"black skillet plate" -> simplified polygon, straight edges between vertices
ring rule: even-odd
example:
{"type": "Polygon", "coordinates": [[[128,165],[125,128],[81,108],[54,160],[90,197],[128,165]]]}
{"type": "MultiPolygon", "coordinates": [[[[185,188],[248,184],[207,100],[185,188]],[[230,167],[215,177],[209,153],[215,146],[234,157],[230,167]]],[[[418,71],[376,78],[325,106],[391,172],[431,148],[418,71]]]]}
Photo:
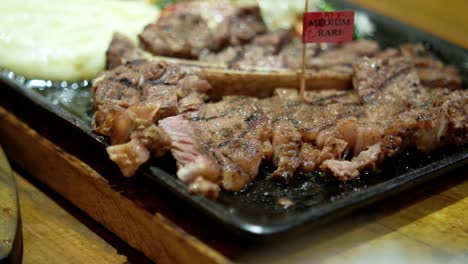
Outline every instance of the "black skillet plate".
{"type": "MultiPolygon", "coordinates": [[[[468,164],[468,145],[456,148],[447,148],[439,150],[429,156],[411,150],[398,157],[384,163],[379,172],[371,174],[365,174],[359,179],[346,183],[336,182],[318,173],[298,175],[294,181],[286,186],[270,179],[271,167],[263,166],[259,177],[243,191],[238,193],[221,192],[219,200],[213,201],[198,195],[189,194],[185,185],[178,181],[175,175],[175,162],[170,158],[153,160],[139,170],[136,177],[147,177],[175,193],[181,198],[233,231],[248,238],[257,239],[270,238],[294,229],[313,227],[369,204],[375,201],[404,190],[454,169],[468,164]]],[[[90,127],[91,103],[89,82],[74,83],[27,80],[4,70],[0,75],[0,81],[4,83],[39,106],[85,133],[102,148],[106,146],[106,140],[101,136],[94,134],[90,127]]],[[[422,42],[429,46],[437,56],[447,63],[455,66],[464,78],[463,85],[467,87],[468,67],[468,52],[462,48],[450,44],[438,38],[398,22],[350,4],[345,4],[340,1],[332,1],[337,8],[365,11],[376,28],[372,38],[378,41],[383,47],[394,46],[407,42],[422,42]]]]}

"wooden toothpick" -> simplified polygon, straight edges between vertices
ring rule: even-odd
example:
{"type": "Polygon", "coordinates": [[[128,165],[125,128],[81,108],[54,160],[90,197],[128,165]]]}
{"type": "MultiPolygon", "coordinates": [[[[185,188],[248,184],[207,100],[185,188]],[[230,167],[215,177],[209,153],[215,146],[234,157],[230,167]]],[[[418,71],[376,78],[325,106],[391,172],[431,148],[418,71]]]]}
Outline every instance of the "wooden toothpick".
{"type": "MultiPolygon", "coordinates": [[[[302,45],[302,66],[300,84],[300,97],[302,101],[305,101],[305,87],[306,83],[305,76],[306,56],[306,43],[303,42],[302,45]]],[[[306,13],[308,10],[308,0],[305,0],[305,9],[304,13],[306,13]]],[[[305,29],[303,26],[303,33],[301,34],[304,34],[305,29]]]]}

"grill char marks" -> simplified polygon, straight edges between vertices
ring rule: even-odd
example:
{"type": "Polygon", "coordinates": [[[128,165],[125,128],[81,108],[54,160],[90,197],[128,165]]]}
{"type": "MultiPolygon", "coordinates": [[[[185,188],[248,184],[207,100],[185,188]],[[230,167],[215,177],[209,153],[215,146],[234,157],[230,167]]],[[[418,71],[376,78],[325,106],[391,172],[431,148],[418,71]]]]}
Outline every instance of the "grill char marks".
{"type": "MultiPolygon", "coordinates": [[[[278,168],[272,173],[274,178],[287,183],[298,170],[309,172],[318,169],[322,162],[329,159],[339,159],[344,157],[348,143],[334,135],[332,128],[343,116],[361,111],[354,106],[352,110],[343,108],[341,104],[315,105],[292,101],[286,101],[277,97],[260,100],[249,97],[227,97],[222,101],[217,103],[205,104],[196,111],[184,114],[178,125],[168,127],[165,123],[175,119],[171,117],[160,121],[160,125],[169,135],[173,143],[182,141],[174,136],[183,133],[187,126],[198,132],[183,140],[197,146],[198,154],[210,153],[210,159],[216,161],[220,168],[219,174],[222,179],[221,187],[230,191],[239,191],[257,176],[262,161],[271,162],[278,168]]],[[[174,154],[179,165],[183,165],[184,161],[174,154]]],[[[181,148],[173,148],[172,153],[179,152],[181,148]]],[[[330,95],[326,94],[321,101],[326,101],[330,95]]],[[[320,95],[313,95],[312,98],[318,99],[320,95]]]]}
{"type": "Polygon", "coordinates": [[[151,153],[155,157],[161,156],[170,149],[170,139],[161,128],[156,126],[156,122],[163,118],[180,114],[185,111],[198,108],[206,99],[205,93],[210,89],[210,85],[205,81],[197,76],[186,71],[178,66],[170,64],[153,62],[138,62],[119,66],[112,70],[104,72],[93,81],[93,98],[95,111],[92,127],[99,133],[110,137],[111,146],[107,149],[111,159],[119,166],[125,176],[132,176],[138,167],[149,159],[151,153]]]}
{"type": "Polygon", "coordinates": [[[331,160],[323,162],[321,169],[329,172],[339,179],[347,180],[358,176],[360,170],[367,169],[375,170],[377,165],[386,158],[393,156],[409,146],[415,147],[422,151],[428,152],[448,143],[465,144],[467,139],[467,110],[463,105],[468,101],[468,93],[463,90],[452,92],[448,89],[434,88],[428,89],[419,85],[419,79],[416,70],[407,58],[377,58],[373,59],[363,59],[354,65],[355,75],[353,82],[358,93],[364,102],[363,106],[366,114],[359,118],[349,120],[337,128],[349,143],[354,142],[353,157],[351,161],[341,160],[331,160]],[[376,66],[386,73],[376,76],[376,66]],[[356,142],[363,141],[368,141],[364,144],[356,142]],[[350,136],[355,134],[355,140],[350,136]],[[466,120],[463,125],[461,120],[466,120]]]}
{"type": "Polygon", "coordinates": [[[240,190],[257,175],[261,160],[268,161],[277,166],[272,177],[287,183],[297,171],[310,172],[319,169],[329,173],[339,180],[348,180],[358,177],[361,170],[375,170],[384,159],[395,155],[408,146],[413,146],[423,151],[430,151],[434,148],[448,143],[463,144],[467,141],[466,123],[467,117],[464,105],[467,99],[466,91],[451,92],[447,89],[429,88],[420,87],[418,76],[410,61],[405,58],[376,59],[362,59],[353,66],[356,72],[355,82],[357,93],[350,91],[336,91],[306,92],[307,103],[298,101],[297,91],[283,89],[276,91],[279,96],[261,100],[245,97],[229,97],[218,103],[206,104],[197,111],[185,114],[189,126],[203,127],[206,131],[197,139],[207,152],[213,153],[221,170],[223,188],[232,191],[240,190]],[[375,72],[375,65],[379,65],[380,76],[376,77],[375,82],[363,79],[362,76],[373,76],[375,72]]]}
{"type": "Polygon", "coordinates": [[[187,119],[196,120],[191,122],[193,126],[202,128],[200,135],[200,139],[205,149],[213,153],[222,168],[222,184],[223,188],[231,191],[239,191],[258,174],[258,170],[263,156],[263,142],[269,138],[271,133],[262,112],[256,105],[257,99],[245,97],[229,97],[218,103],[204,105],[198,112],[186,113],[187,119]]]}
{"type": "Polygon", "coordinates": [[[358,177],[361,170],[375,170],[382,161],[399,153],[410,145],[427,152],[447,143],[465,144],[467,140],[467,92],[436,88],[427,89],[420,85],[415,69],[407,58],[369,59],[365,58],[353,65],[356,72],[355,79],[356,91],[323,91],[306,93],[307,102],[298,101],[297,90],[277,89],[277,96],[260,100],[249,97],[225,97],[221,102],[205,104],[197,110],[183,115],[185,124],[195,129],[199,134],[190,140],[194,142],[218,164],[222,188],[231,191],[239,191],[257,176],[260,164],[264,161],[270,162],[277,167],[272,177],[283,182],[288,182],[297,171],[310,172],[319,169],[329,173],[337,179],[345,181],[358,177]],[[375,64],[386,74],[376,76],[375,64]]]}
{"type": "Polygon", "coordinates": [[[419,79],[411,63],[412,62],[405,58],[379,59],[372,59],[364,58],[359,63],[355,63],[353,68],[355,73],[353,79],[353,84],[358,94],[365,103],[376,99],[383,95],[388,95],[391,97],[399,97],[398,93],[400,89],[398,89],[397,94],[391,94],[391,91],[387,91],[386,88],[392,84],[399,83],[399,85],[404,87],[413,85],[415,87],[419,85],[419,79]]]}
{"type": "Polygon", "coordinates": [[[428,87],[441,87],[453,89],[457,89],[461,88],[461,79],[459,74],[452,66],[444,65],[441,61],[434,57],[428,49],[421,44],[405,44],[396,49],[388,49],[378,55],[381,58],[388,58],[403,57],[412,61],[412,63],[416,70],[422,85],[428,87]]]}
{"type": "MultiPolygon", "coordinates": [[[[197,111],[174,117],[167,118],[160,121],[160,127],[166,131],[173,142],[171,151],[176,159],[179,168],[178,173],[179,178],[188,184],[191,190],[199,192],[199,189],[190,187],[194,184],[198,184],[195,175],[217,186],[221,185],[225,189],[231,191],[239,191],[247,184],[257,176],[260,164],[263,158],[267,156],[269,151],[264,144],[270,137],[270,132],[264,115],[256,106],[257,99],[244,97],[230,97],[218,103],[204,105],[197,111]],[[193,146],[187,152],[188,147],[179,147],[183,145],[193,146]],[[206,168],[220,168],[215,170],[206,171],[206,168]],[[184,175],[193,175],[188,178],[184,175]],[[205,166],[200,164],[210,164],[205,166]]],[[[216,196],[213,187],[210,191],[210,196],[216,196]]]]}
{"type": "Polygon", "coordinates": [[[109,155],[120,167],[123,173],[129,176],[151,156],[160,156],[170,149],[177,162],[179,179],[189,185],[189,191],[216,198],[221,188],[230,191],[240,191],[258,175],[261,162],[268,162],[276,167],[273,178],[286,183],[298,172],[325,171],[337,179],[345,181],[357,178],[362,170],[375,170],[382,161],[399,153],[410,145],[426,153],[446,144],[468,144],[468,94],[466,90],[454,90],[450,84],[448,88],[428,87],[421,83],[418,65],[410,56],[403,55],[402,50],[387,50],[373,58],[363,58],[352,64],[354,91],[306,91],[306,101],[300,101],[297,90],[277,89],[274,97],[259,99],[251,97],[229,96],[218,102],[206,103],[206,93],[211,87],[206,81],[182,68],[171,64],[153,62],[135,61],[108,71],[96,78],[93,88],[94,101],[96,110],[93,126],[99,133],[109,136],[113,146],[108,148],[109,155]]]}

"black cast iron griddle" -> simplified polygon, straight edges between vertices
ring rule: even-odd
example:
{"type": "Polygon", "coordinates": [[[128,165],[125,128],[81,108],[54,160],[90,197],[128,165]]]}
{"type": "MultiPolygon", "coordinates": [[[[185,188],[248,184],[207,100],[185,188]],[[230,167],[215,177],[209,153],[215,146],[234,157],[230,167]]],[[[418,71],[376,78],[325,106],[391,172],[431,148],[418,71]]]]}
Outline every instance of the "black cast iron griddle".
{"type": "MultiPolygon", "coordinates": [[[[175,175],[176,169],[174,160],[168,156],[160,159],[154,159],[140,169],[135,177],[148,177],[171,191],[190,204],[230,229],[248,238],[257,239],[271,238],[300,227],[313,227],[390,195],[397,193],[454,169],[468,164],[468,145],[441,149],[430,155],[426,155],[410,150],[395,158],[389,160],[382,165],[379,172],[370,174],[366,173],[354,181],[345,183],[334,181],[318,173],[299,175],[287,186],[270,179],[271,168],[264,164],[260,174],[245,190],[238,193],[221,192],[219,200],[213,201],[199,195],[190,195],[185,185],[178,180],[175,175]],[[280,203],[282,199],[293,203],[280,203]]],[[[39,80],[28,80],[4,70],[0,75],[0,80],[16,92],[27,98],[37,105],[85,134],[103,149],[107,144],[105,138],[93,133],[90,126],[91,106],[90,102],[91,94],[89,83],[85,81],[80,83],[55,82],[39,80]]],[[[462,48],[450,44],[438,38],[388,18],[349,4],[332,1],[339,9],[352,9],[365,11],[375,26],[375,34],[372,38],[379,42],[382,47],[396,46],[406,42],[421,42],[429,45],[433,52],[445,62],[456,67],[463,77],[463,86],[467,87],[468,67],[468,52],[462,48]]]]}

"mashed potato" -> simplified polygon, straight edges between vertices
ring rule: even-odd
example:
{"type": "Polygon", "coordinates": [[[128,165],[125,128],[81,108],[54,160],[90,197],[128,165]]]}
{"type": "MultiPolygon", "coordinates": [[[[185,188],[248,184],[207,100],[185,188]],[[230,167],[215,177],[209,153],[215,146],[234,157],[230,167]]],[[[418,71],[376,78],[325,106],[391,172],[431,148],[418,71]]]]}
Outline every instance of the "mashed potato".
{"type": "Polygon", "coordinates": [[[113,32],[118,31],[135,38],[145,25],[155,20],[159,12],[155,7],[144,2],[108,0],[14,0],[10,1],[0,1],[0,9],[2,13],[0,21],[0,67],[6,68],[26,77],[57,80],[76,80],[91,79],[104,67],[105,53],[113,32]]]}

